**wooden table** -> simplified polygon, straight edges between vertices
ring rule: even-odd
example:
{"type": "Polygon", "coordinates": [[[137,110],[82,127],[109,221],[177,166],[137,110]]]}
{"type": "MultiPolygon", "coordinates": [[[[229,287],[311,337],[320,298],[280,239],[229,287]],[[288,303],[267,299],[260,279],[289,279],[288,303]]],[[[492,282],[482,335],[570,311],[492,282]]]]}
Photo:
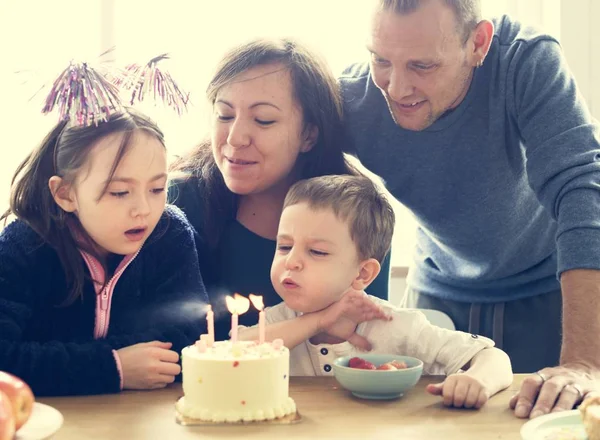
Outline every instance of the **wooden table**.
{"type": "Polygon", "coordinates": [[[293,425],[201,426],[188,427],[175,423],[174,403],[181,394],[181,384],[174,384],[163,390],[137,392],[130,391],[112,395],[78,397],[40,398],[40,402],[48,404],[61,411],[65,420],[61,429],[54,438],[61,440],[104,439],[151,439],[246,438],[277,439],[344,438],[456,440],[520,439],[519,431],[524,421],[514,417],[508,407],[508,402],[525,375],[517,375],[512,386],[491,399],[481,411],[444,408],[439,399],[425,392],[425,385],[440,379],[436,377],[423,377],[417,386],[400,399],[391,401],[370,401],[355,398],[339,386],[333,377],[295,377],[291,379],[290,394],[296,402],[303,421],[293,425]]]}

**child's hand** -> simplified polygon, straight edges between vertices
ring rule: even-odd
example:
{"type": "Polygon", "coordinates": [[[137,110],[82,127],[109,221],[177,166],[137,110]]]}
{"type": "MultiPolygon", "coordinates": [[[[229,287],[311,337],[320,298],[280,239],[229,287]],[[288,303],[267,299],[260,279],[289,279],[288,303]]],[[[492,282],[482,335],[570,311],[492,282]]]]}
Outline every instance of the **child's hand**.
{"type": "Polygon", "coordinates": [[[359,349],[367,351],[371,349],[371,345],[369,341],[363,337],[355,333],[356,328],[359,323],[376,319],[389,320],[393,319],[384,313],[382,309],[372,301],[369,298],[363,291],[356,291],[352,289],[346,292],[342,298],[325,309],[320,312],[321,316],[319,323],[319,330],[326,333],[331,336],[346,340],[359,349]]]}
{"type": "Polygon", "coordinates": [[[466,372],[461,374],[453,374],[447,377],[445,381],[441,383],[427,385],[426,390],[430,393],[437,396],[442,396],[444,405],[449,406],[480,409],[489,399],[489,392],[484,384],[480,380],[468,375],[466,372]]]}
{"type": "Polygon", "coordinates": [[[168,384],[173,382],[176,375],[180,373],[180,366],[178,365],[179,355],[174,351],[170,350],[172,344],[168,342],[153,341],[146,343],[140,343],[117,350],[118,355],[121,363],[124,389],[154,389],[163,388],[168,384]]]}

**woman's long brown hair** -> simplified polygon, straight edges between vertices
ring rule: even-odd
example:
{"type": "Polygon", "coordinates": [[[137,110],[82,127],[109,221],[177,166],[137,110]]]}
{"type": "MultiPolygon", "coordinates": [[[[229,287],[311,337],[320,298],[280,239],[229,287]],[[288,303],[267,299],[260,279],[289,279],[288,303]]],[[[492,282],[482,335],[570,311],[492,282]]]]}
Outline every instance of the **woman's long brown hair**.
{"type": "MultiPolygon", "coordinates": [[[[280,64],[289,70],[292,80],[294,97],[302,109],[304,128],[314,127],[318,128],[318,139],[310,151],[299,156],[300,179],[332,174],[358,174],[357,170],[345,160],[342,148],[343,141],[341,96],[338,84],[327,64],[318,56],[296,41],[289,39],[258,39],[235,48],[226,54],[217,67],[216,71],[207,89],[207,98],[213,105],[220,89],[234,81],[236,77],[254,67],[272,64],[280,64]]],[[[224,225],[230,219],[236,218],[238,197],[228,189],[218,168],[212,153],[210,140],[203,141],[193,150],[173,163],[170,168],[174,176],[183,176],[194,177],[200,180],[203,197],[201,202],[204,221],[203,230],[199,231],[210,247],[217,247],[224,225]]]]}

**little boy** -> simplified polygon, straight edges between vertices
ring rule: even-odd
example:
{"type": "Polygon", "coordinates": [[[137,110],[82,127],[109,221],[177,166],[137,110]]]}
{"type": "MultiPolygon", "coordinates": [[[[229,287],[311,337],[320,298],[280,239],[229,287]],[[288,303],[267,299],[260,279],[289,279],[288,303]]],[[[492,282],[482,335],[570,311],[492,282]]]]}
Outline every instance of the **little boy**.
{"type": "MultiPolygon", "coordinates": [[[[288,191],[279,226],[276,252],[271,271],[272,284],[284,302],[266,310],[266,340],[281,338],[290,350],[290,375],[331,375],[331,362],[339,356],[361,356],[357,348],[372,348],[373,353],[388,353],[411,356],[423,361],[425,374],[444,374],[448,376],[444,382],[427,386],[429,392],[443,397],[444,405],[479,409],[489,398],[512,383],[512,371],[508,355],[493,346],[493,341],[480,336],[440,328],[430,324],[420,311],[396,308],[390,303],[362,293],[380,271],[380,263],[390,249],[395,220],[393,210],[386,198],[368,178],[352,176],[323,176],[298,182],[288,191]]],[[[239,329],[241,339],[257,339],[257,327],[239,329]]]]}

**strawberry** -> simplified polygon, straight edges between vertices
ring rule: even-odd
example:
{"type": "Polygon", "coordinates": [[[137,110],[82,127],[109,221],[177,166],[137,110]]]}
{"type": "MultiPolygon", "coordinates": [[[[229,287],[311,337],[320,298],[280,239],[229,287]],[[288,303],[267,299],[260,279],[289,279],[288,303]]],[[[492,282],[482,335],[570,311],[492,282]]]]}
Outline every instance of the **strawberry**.
{"type": "Polygon", "coordinates": [[[391,362],[380,365],[381,366],[377,367],[377,370],[397,370],[397,369],[391,362]]]}
{"type": "Polygon", "coordinates": [[[376,369],[375,365],[368,361],[364,360],[362,364],[358,367],[357,368],[368,370],[374,370],[376,369]]]}
{"type": "Polygon", "coordinates": [[[360,364],[361,365],[365,362],[364,359],[358,357],[354,357],[350,359],[348,365],[351,368],[360,368],[360,364]]]}
{"type": "Polygon", "coordinates": [[[348,366],[351,368],[373,370],[377,368],[370,362],[358,357],[354,357],[349,360],[348,366]]]}

